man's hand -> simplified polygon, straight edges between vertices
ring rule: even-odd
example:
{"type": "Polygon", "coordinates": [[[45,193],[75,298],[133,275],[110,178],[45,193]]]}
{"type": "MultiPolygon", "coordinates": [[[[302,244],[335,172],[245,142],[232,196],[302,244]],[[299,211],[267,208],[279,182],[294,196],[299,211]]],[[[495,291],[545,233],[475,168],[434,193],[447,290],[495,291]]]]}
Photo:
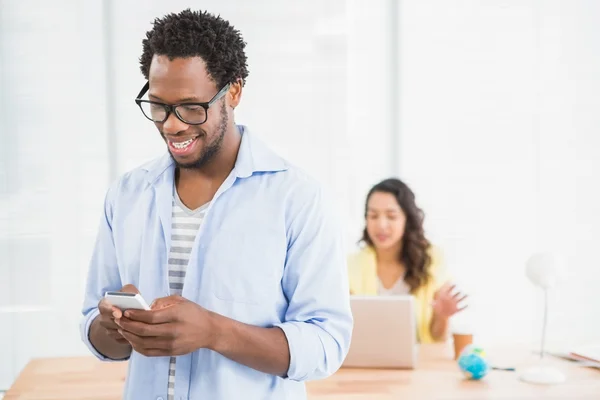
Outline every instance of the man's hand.
{"type": "Polygon", "coordinates": [[[289,345],[283,330],[277,327],[265,328],[245,324],[207,310],[199,305],[180,296],[170,296],[155,300],[150,311],[140,310],[126,310],[122,318],[116,320],[120,333],[136,351],[146,356],[176,356],[190,353],[202,348],[210,349],[232,360],[260,371],[278,376],[286,376],[290,363],[289,345]]]}
{"type": "Polygon", "coordinates": [[[179,296],[170,296],[156,300],[153,304],[150,311],[140,310],[127,310],[122,317],[115,320],[119,328],[118,333],[124,337],[136,351],[146,356],[176,356],[190,353],[200,348],[211,348],[214,342],[216,329],[213,322],[212,313],[197,304],[179,296]]]}
{"type": "MultiPolygon", "coordinates": [[[[90,326],[89,335],[89,339],[93,346],[98,352],[107,357],[114,360],[120,360],[128,358],[131,353],[132,349],[130,345],[118,331],[118,327],[115,323],[115,318],[119,318],[122,314],[121,310],[111,305],[108,301],[103,298],[99,303],[98,307],[100,314],[95,318],[90,326]]],[[[126,285],[119,291],[131,293],[139,293],[136,287],[132,285],[126,285]]]]}
{"type": "Polygon", "coordinates": [[[467,306],[461,306],[460,303],[468,297],[460,292],[453,293],[456,286],[446,283],[434,294],[433,307],[434,315],[438,317],[438,318],[447,319],[453,315],[467,308],[467,306]]]}
{"type": "MultiPolygon", "coordinates": [[[[113,306],[104,298],[99,302],[98,307],[100,314],[94,322],[104,329],[109,337],[120,344],[126,344],[128,343],[118,331],[118,327],[115,323],[115,318],[120,318],[122,315],[122,311],[116,307],[113,306]]],[[[136,287],[130,284],[128,284],[121,288],[120,292],[135,293],[139,293],[136,287]]]]}

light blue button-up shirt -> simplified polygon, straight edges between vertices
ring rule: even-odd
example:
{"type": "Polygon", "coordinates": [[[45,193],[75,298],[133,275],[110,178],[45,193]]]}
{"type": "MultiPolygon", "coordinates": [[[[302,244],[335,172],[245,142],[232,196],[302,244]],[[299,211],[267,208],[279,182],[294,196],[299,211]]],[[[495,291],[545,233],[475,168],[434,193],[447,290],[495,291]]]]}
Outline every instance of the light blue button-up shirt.
{"type": "MultiPolygon", "coordinates": [[[[277,155],[241,125],[242,139],[235,167],[214,196],[195,241],[184,283],[183,296],[207,309],[242,322],[263,327],[279,326],[287,337],[291,358],[287,378],[278,377],[254,370],[205,348],[176,358],[175,399],[306,399],[304,381],[324,378],[334,373],[341,365],[349,348],[353,323],[349,302],[349,291],[341,231],[317,182],[277,155]]],[[[170,155],[166,155],[126,174],[107,191],[103,216],[91,262],[85,296],[81,329],[82,339],[99,359],[109,361],[91,345],[88,335],[91,323],[98,314],[97,306],[106,291],[119,289],[126,284],[135,284],[147,302],[169,295],[168,270],[175,165],[170,155]]],[[[169,357],[146,357],[134,351],[129,360],[128,375],[124,391],[124,399],[155,399],[167,397],[169,357]]]]}

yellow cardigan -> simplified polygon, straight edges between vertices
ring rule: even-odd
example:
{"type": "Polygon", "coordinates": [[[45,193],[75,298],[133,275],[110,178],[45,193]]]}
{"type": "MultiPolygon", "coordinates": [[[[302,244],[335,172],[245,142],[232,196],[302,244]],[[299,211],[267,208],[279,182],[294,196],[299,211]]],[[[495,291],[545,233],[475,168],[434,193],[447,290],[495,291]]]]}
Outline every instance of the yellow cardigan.
{"type": "MultiPolygon", "coordinates": [[[[430,343],[434,342],[430,332],[430,325],[432,317],[432,308],[431,304],[435,293],[444,283],[447,279],[443,270],[441,261],[441,257],[439,253],[435,248],[431,248],[429,253],[431,258],[431,263],[430,270],[432,277],[429,283],[421,287],[413,294],[415,302],[417,322],[417,330],[420,343],[430,343]]],[[[377,295],[378,283],[376,256],[374,249],[366,245],[363,249],[351,255],[348,260],[349,281],[351,294],[360,295],[377,295]]]]}

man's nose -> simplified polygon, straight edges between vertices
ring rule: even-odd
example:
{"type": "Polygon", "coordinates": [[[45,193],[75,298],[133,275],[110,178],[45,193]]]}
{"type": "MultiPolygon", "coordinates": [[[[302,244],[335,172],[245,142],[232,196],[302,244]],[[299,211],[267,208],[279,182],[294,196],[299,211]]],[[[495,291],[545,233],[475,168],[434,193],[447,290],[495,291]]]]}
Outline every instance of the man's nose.
{"type": "Polygon", "coordinates": [[[162,130],[163,134],[168,135],[175,135],[186,130],[190,126],[177,118],[177,117],[174,113],[170,113],[166,121],[163,122],[162,130]]]}

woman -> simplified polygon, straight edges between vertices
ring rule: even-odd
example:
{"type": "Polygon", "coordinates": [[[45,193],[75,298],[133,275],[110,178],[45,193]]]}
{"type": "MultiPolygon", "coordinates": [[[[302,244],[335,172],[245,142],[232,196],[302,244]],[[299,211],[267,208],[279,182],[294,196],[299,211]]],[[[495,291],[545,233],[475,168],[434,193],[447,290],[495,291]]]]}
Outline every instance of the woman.
{"type": "Polygon", "coordinates": [[[414,295],[416,307],[418,338],[421,343],[428,343],[445,340],[448,334],[449,318],[464,308],[458,304],[467,297],[460,293],[453,293],[455,287],[447,282],[441,267],[440,257],[425,237],[423,227],[424,213],[416,206],[414,194],[408,186],[398,179],[386,179],[373,187],[368,194],[365,209],[366,226],[363,233],[362,241],[365,246],[357,253],[351,256],[348,264],[351,295],[414,295]]]}

